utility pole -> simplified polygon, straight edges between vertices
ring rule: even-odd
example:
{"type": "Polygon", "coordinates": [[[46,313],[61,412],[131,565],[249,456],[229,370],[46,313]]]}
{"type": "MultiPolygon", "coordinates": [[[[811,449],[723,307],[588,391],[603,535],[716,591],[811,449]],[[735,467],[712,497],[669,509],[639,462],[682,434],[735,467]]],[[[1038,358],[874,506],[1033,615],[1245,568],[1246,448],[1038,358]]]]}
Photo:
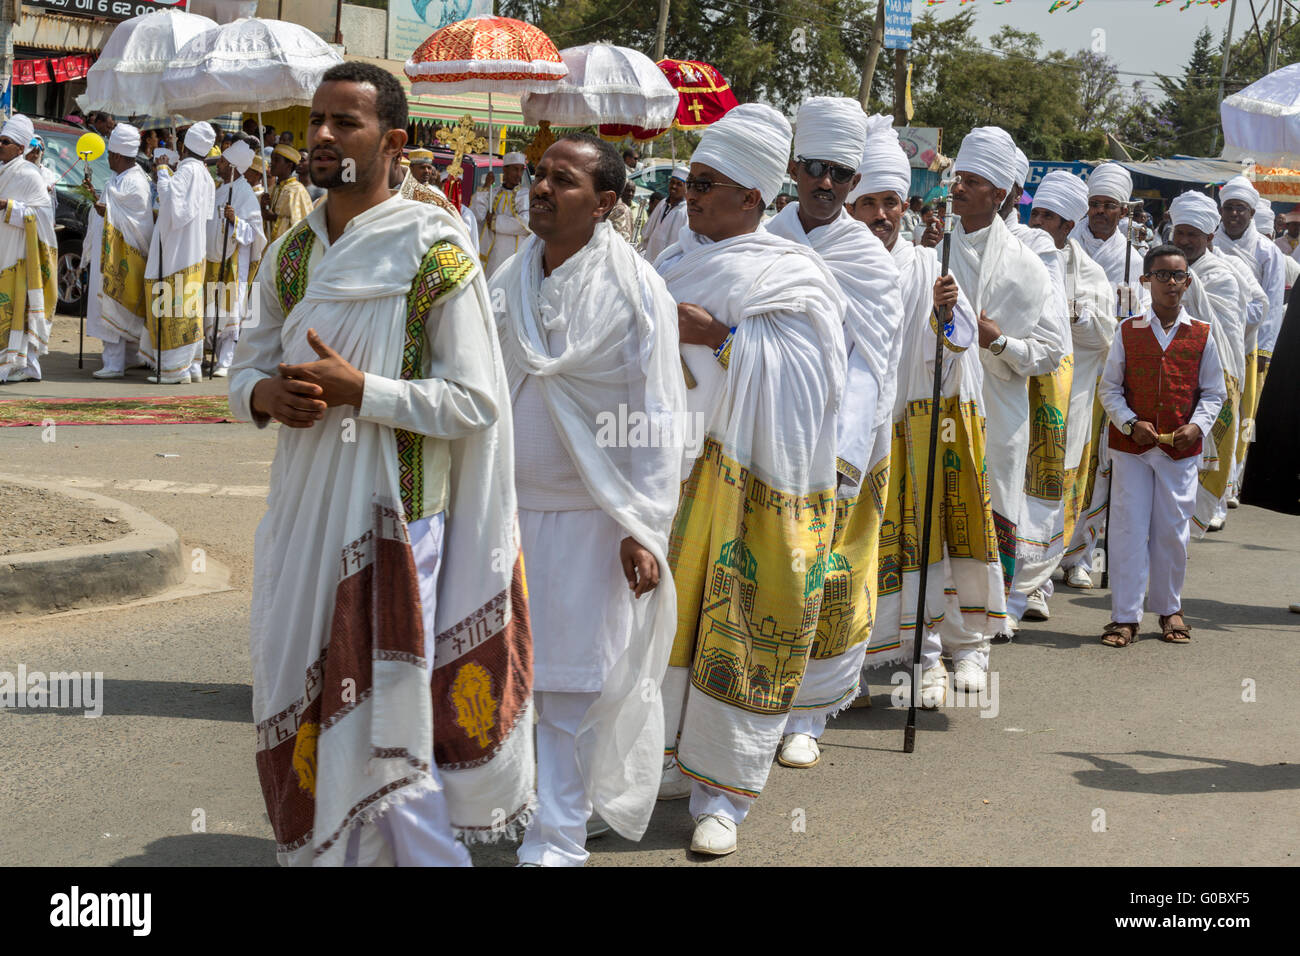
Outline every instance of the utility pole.
{"type": "Polygon", "coordinates": [[[862,67],[862,74],[859,95],[859,101],[865,113],[869,108],[869,101],[876,67],[879,55],[883,45],[884,23],[884,6],[885,0],[879,0],[871,37],[865,55],[862,67]]]}
{"type": "Polygon", "coordinates": [[[1283,0],[1276,0],[1275,15],[1267,62],[1266,74],[1274,72],[1277,66],[1277,58],[1280,45],[1280,34],[1283,0]]]}
{"type": "MultiPolygon", "coordinates": [[[[1237,0],[1233,0],[1230,9],[1226,40],[1221,65],[1221,73],[1218,91],[1218,105],[1220,109],[1225,96],[1225,85],[1231,57],[1235,17],[1237,6],[1237,0]]],[[[1218,146],[1218,137],[1222,135],[1222,127],[1220,123],[1220,129],[1216,135],[1215,146],[1218,146]]]]}
{"type": "Polygon", "coordinates": [[[908,125],[909,121],[907,117],[905,99],[906,95],[908,51],[899,49],[895,51],[894,92],[894,125],[904,127],[908,125]]]}
{"type": "Polygon", "coordinates": [[[3,84],[2,90],[7,94],[8,106],[2,113],[6,119],[13,111],[13,88],[12,84],[13,64],[13,44],[12,33],[15,17],[15,12],[19,5],[18,0],[0,0],[0,80],[3,84]]]}
{"type": "Polygon", "coordinates": [[[666,34],[670,5],[670,0],[660,0],[656,42],[654,59],[656,63],[663,59],[665,54],[666,34]]]}

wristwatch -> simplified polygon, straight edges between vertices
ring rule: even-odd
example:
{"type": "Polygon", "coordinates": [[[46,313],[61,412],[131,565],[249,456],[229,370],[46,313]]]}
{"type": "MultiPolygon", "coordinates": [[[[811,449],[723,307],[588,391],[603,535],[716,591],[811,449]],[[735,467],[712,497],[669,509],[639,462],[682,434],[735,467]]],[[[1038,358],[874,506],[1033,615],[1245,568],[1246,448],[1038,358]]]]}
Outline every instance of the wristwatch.
{"type": "Polygon", "coordinates": [[[1000,355],[1004,350],[1008,340],[1006,334],[1001,334],[989,344],[989,351],[994,355],[1000,355]]]}
{"type": "Polygon", "coordinates": [[[1121,432],[1126,436],[1131,436],[1135,424],[1140,420],[1136,416],[1119,426],[1121,432]]]}

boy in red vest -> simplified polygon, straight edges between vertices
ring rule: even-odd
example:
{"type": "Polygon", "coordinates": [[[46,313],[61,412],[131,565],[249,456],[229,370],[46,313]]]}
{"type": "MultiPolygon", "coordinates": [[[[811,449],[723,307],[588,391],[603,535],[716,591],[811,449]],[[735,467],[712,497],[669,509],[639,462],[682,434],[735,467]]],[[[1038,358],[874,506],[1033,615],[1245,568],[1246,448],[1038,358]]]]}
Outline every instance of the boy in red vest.
{"type": "Polygon", "coordinates": [[[1186,257],[1176,246],[1165,244],[1146,253],[1141,281],[1150,287],[1151,307],[1145,314],[1125,320],[1113,340],[1097,393],[1110,421],[1109,442],[1113,465],[1108,555],[1112,590],[1112,621],[1106,627],[1101,643],[1120,648],[1135,642],[1145,601],[1159,617],[1163,641],[1188,644],[1191,632],[1181,613],[1181,594],[1186,571],[1189,522],[1194,511],[1202,444],[1213,454],[1210,432],[1226,397],[1222,368],[1209,324],[1192,319],[1180,304],[1191,280],[1186,257]]]}

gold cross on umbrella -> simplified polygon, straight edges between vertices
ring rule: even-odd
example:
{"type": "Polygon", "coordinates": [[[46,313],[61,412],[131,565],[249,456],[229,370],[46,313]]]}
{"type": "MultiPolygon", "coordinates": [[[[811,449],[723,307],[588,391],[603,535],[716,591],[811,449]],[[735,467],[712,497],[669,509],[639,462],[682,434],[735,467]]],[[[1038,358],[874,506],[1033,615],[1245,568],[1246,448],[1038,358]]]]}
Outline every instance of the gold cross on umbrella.
{"type": "Polygon", "coordinates": [[[473,117],[469,114],[464,114],[456,127],[439,129],[436,133],[436,138],[442,143],[452,149],[454,154],[452,163],[447,168],[448,176],[459,179],[463,171],[461,162],[466,153],[486,151],[487,143],[486,138],[475,135],[473,117]]]}
{"type": "Polygon", "coordinates": [[[704,108],[701,102],[697,99],[689,104],[686,109],[694,115],[695,122],[699,122],[704,108]]]}

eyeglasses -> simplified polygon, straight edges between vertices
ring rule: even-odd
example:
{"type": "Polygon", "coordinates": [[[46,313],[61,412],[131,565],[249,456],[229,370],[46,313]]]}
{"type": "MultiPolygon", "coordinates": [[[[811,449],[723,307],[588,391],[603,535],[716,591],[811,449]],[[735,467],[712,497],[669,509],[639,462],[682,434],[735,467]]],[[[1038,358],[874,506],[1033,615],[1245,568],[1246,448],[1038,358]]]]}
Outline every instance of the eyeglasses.
{"type": "Polygon", "coordinates": [[[685,186],[688,191],[702,195],[706,194],[714,187],[732,188],[746,190],[751,188],[735,184],[716,182],[710,180],[696,179],[689,179],[685,181],[685,186]]]}
{"type": "Polygon", "coordinates": [[[831,178],[834,183],[843,185],[849,182],[855,174],[856,170],[817,159],[807,159],[803,157],[797,157],[796,162],[803,166],[807,173],[814,179],[821,179],[829,173],[831,178]]]}
{"type": "Polygon", "coordinates": [[[1108,213],[1117,212],[1120,208],[1120,204],[1113,201],[1107,201],[1095,200],[1089,199],[1087,208],[1091,211],[1103,211],[1108,213]]]}
{"type": "Polygon", "coordinates": [[[1148,273],[1149,277],[1157,281],[1165,283],[1172,281],[1182,282],[1188,278],[1189,272],[1182,270],[1168,270],[1162,269],[1148,273]]]}

